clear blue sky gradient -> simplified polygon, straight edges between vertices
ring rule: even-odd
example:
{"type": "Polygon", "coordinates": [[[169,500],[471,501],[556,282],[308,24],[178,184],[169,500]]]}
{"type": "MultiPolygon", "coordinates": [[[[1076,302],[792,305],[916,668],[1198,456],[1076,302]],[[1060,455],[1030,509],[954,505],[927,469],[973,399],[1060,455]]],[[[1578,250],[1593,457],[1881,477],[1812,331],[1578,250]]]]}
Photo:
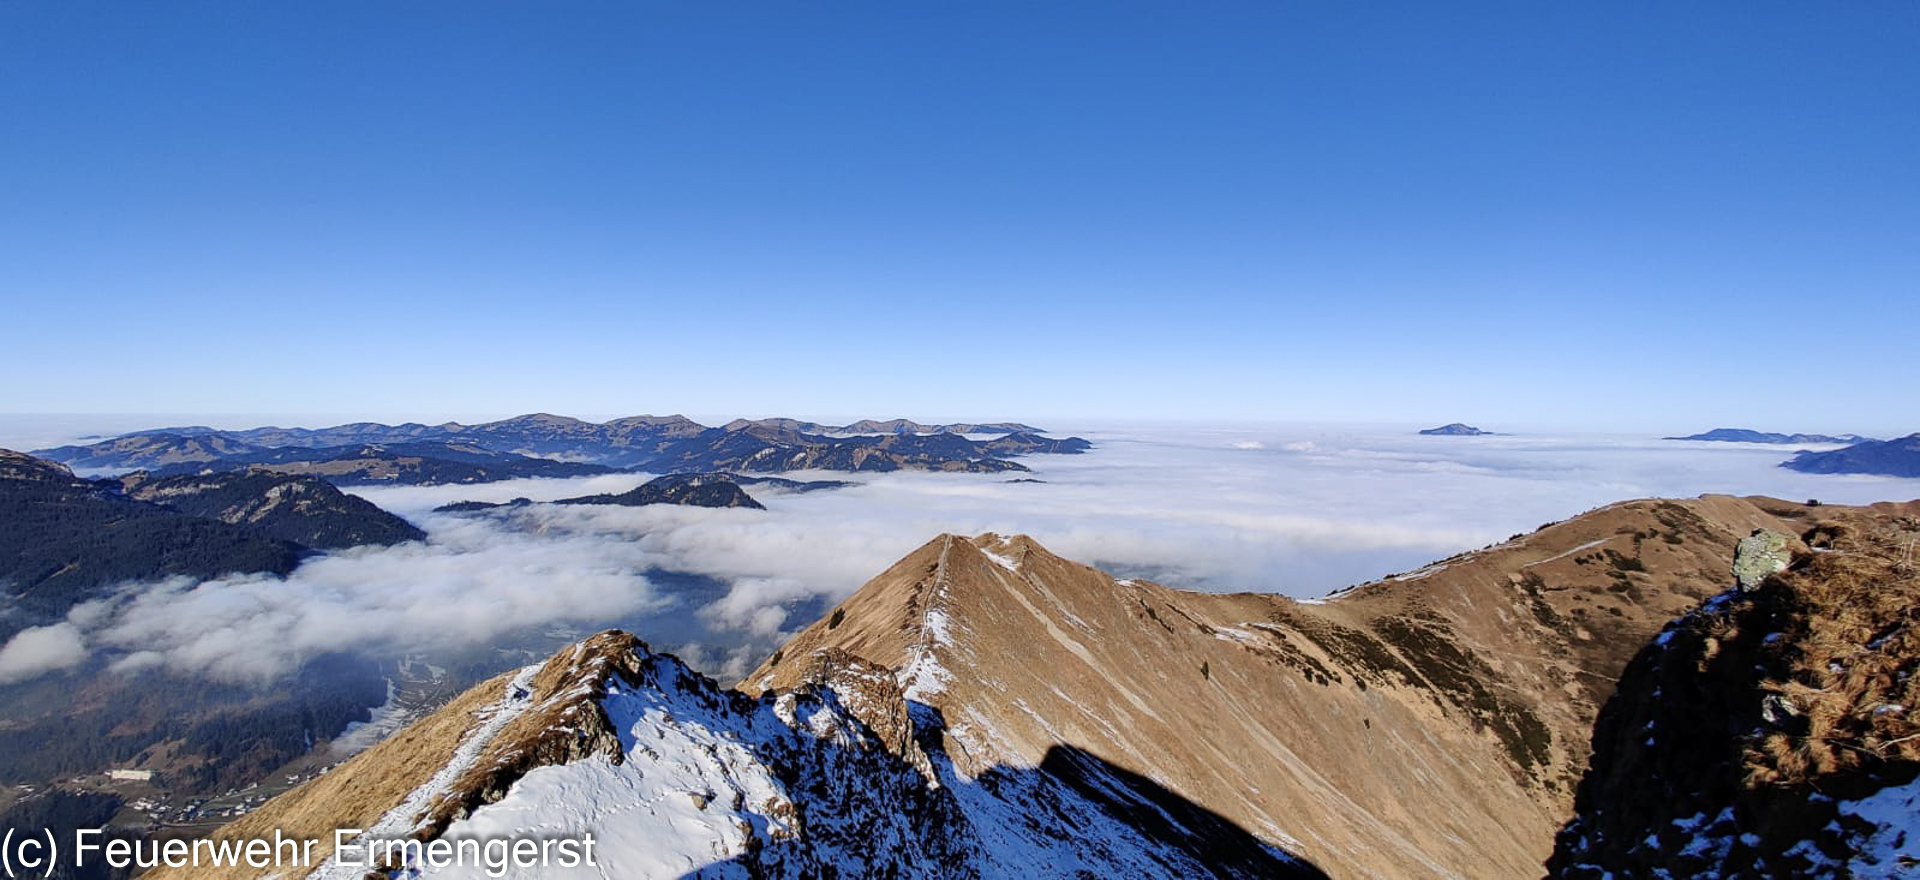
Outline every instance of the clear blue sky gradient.
{"type": "Polygon", "coordinates": [[[1404,420],[1694,430],[1729,423],[1769,429],[1906,433],[1920,428],[1913,356],[1920,283],[1920,3],[1771,3],[103,3],[42,1],[0,6],[0,412],[371,412],[436,418],[518,412],[1404,420]]]}

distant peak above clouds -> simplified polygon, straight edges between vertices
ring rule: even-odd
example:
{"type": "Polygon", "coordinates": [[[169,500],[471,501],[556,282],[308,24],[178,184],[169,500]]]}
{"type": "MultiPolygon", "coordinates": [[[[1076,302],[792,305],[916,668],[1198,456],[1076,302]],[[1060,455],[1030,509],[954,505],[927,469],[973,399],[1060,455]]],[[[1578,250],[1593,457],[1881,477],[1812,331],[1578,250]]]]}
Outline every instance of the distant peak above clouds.
{"type": "Polygon", "coordinates": [[[1474,426],[1458,422],[1419,431],[1420,435],[1437,436],[1484,436],[1493,435],[1494,432],[1486,431],[1474,426]]]}

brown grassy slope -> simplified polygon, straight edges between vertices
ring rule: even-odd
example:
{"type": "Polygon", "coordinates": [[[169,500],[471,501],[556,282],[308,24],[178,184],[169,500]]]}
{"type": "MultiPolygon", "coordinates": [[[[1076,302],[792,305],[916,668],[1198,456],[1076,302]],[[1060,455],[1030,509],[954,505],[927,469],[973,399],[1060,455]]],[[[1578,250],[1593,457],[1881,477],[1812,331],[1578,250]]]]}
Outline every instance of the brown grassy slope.
{"type": "MultiPolygon", "coordinates": [[[[793,687],[812,652],[833,647],[898,669],[948,721],[948,753],[969,773],[1000,764],[1034,766],[1054,744],[1074,745],[1156,782],[1306,857],[1336,876],[1536,876],[1586,760],[1590,724],[1627,659],[1666,621],[1725,587],[1734,541],[1760,526],[1799,534],[1813,519],[1808,508],[1772,499],[1713,496],[1690,501],[1638,501],[1608,506],[1488,550],[1464,554],[1410,575],[1369,585],[1320,605],[1267,595],[1194,593],[1123,581],[1054,556],[1024,537],[938,538],[873,580],[745,680],[748,692],[793,687]]],[[[1822,506],[1820,516],[1844,520],[1860,511],[1822,506]]]]}
{"type": "MultiPolygon", "coordinates": [[[[315,864],[332,854],[336,829],[369,827],[446,764],[464,736],[487,707],[500,699],[511,677],[509,672],[475,686],[435,713],[400,730],[388,739],[321,776],[272,799],[258,809],[222,827],[210,837],[221,840],[271,839],[276,830],[290,838],[320,841],[314,848],[315,864]]],[[[162,867],[141,876],[158,880],[178,877],[244,880],[258,876],[259,871],[242,867],[175,869],[162,867]]]]}
{"type": "MultiPolygon", "coordinates": [[[[630,681],[645,681],[642,669],[652,667],[653,657],[635,636],[608,630],[562,650],[543,664],[527,683],[525,706],[490,737],[473,760],[422,813],[408,819],[420,827],[412,836],[428,841],[479,806],[499,800],[518,779],[534,767],[567,763],[588,755],[605,754],[618,763],[623,757],[615,732],[600,706],[610,674],[618,670],[630,681]]],[[[316,865],[332,852],[336,828],[367,829],[448,764],[458,746],[471,735],[476,724],[498,709],[515,675],[511,672],[477,685],[449,704],[325,775],[273,799],[212,835],[216,839],[251,839],[271,835],[276,828],[289,837],[320,840],[314,851],[316,865]]],[[[253,877],[257,872],[237,869],[226,873],[204,867],[190,873],[194,877],[253,877]]]]}
{"type": "Polygon", "coordinates": [[[1822,521],[1807,531],[1817,551],[1799,555],[1791,568],[1749,593],[1733,596],[1681,620],[1632,661],[1616,698],[1608,703],[1595,726],[1593,766],[1580,785],[1574,818],[1561,833],[1550,867],[1552,876],[1589,877],[1666,868],[1676,875],[1809,876],[1828,871],[1818,854],[1844,859],[1852,848],[1833,801],[1854,799],[1920,774],[1920,724],[1911,713],[1920,705],[1920,631],[1920,559],[1915,556],[1920,529],[1911,505],[1875,505],[1867,514],[1822,521]]]}
{"type": "Polygon", "coordinates": [[[1794,615],[1782,641],[1762,644],[1786,666],[1784,676],[1762,683],[1762,689],[1780,694],[1806,716],[1806,732],[1774,732],[1747,755],[1751,783],[1777,786],[1810,784],[1819,779],[1866,773],[1890,763],[1920,763],[1920,723],[1907,709],[1920,710],[1920,628],[1920,518],[1892,517],[1878,527],[1829,529],[1821,536],[1827,552],[1817,553],[1779,578],[1783,602],[1794,615]]]}

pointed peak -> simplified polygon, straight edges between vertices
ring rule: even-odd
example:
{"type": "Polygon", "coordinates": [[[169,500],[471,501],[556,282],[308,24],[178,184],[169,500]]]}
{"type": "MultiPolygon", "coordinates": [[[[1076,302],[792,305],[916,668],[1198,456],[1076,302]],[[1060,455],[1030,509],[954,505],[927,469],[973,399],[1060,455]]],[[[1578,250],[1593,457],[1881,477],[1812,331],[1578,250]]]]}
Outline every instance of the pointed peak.
{"type": "Polygon", "coordinates": [[[986,532],[966,540],[996,562],[1011,570],[1018,571],[1029,556],[1036,554],[1052,556],[1046,549],[1028,535],[1018,534],[1005,536],[992,532],[986,532]]]}

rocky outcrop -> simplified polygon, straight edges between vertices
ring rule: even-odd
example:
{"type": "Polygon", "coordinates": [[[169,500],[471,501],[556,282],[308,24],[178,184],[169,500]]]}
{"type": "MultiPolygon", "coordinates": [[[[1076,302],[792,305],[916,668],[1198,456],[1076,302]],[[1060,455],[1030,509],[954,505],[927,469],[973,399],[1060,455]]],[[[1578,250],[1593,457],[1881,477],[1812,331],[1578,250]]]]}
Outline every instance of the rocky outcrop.
{"type": "Polygon", "coordinates": [[[1767,578],[1787,568],[1792,558],[1790,547],[1795,539],[1779,532],[1757,529],[1747,537],[1742,539],[1736,546],[1732,571],[1737,589],[1750,591],[1758,589],[1767,578]]]}
{"type": "Polygon", "coordinates": [[[1867,521],[1811,528],[1827,549],[1799,554],[1788,569],[1766,575],[1765,587],[1727,591],[1670,625],[1632,661],[1594,728],[1592,765],[1580,784],[1574,817],[1561,831],[1547,869],[1552,877],[1593,878],[1616,876],[1821,877],[1903,877],[1920,858],[1920,724],[1910,713],[1920,702],[1919,583],[1903,557],[1913,533],[1900,524],[1901,509],[1888,505],[1867,521]]]}

